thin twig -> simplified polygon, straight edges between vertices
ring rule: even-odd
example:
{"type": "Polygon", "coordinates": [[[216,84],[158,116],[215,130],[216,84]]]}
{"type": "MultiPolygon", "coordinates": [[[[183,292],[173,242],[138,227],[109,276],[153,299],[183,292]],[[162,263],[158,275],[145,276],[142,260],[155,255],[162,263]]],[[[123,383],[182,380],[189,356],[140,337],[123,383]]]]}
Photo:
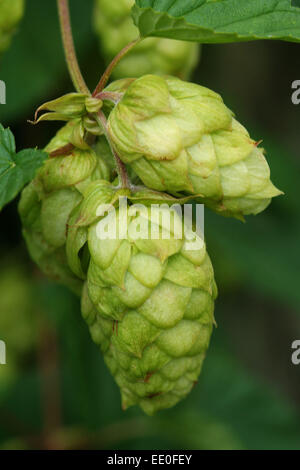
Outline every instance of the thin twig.
{"type": "Polygon", "coordinates": [[[70,75],[75,88],[79,92],[87,94],[91,94],[82,75],[78,62],[75,49],[71,25],[70,17],[69,4],[69,0],[57,0],[57,4],[58,8],[62,37],[66,60],[68,65],[70,75]]]}
{"type": "Polygon", "coordinates": [[[122,99],[123,95],[123,93],[111,92],[105,91],[107,92],[101,92],[94,97],[96,98],[103,101],[106,100],[113,102],[114,104],[118,104],[121,99],[122,99]]]}
{"type": "Polygon", "coordinates": [[[96,88],[93,93],[93,97],[94,97],[100,93],[105,87],[114,69],[125,55],[139,42],[141,41],[141,37],[131,42],[122,49],[109,65],[102,76],[96,88]]]}
{"type": "Polygon", "coordinates": [[[51,158],[63,156],[69,155],[74,149],[75,148],[73,144],[71,143],[69,143],[65,145],[52,152],[51,151],[49,155],[50,157],[51,158]]]}
{"type": "Polygon", "coordinates": [[[127,172],[126,167],[120,158],[113,146],[110,139],[107,127],[107,121],[105,116],[103,112],[99,111],[95,117],[97,120],[102,129],[109,144],[112,153],[114,157],[117,169],[118,174],[122,188],[130,188],[131,186],[127,172]]]}

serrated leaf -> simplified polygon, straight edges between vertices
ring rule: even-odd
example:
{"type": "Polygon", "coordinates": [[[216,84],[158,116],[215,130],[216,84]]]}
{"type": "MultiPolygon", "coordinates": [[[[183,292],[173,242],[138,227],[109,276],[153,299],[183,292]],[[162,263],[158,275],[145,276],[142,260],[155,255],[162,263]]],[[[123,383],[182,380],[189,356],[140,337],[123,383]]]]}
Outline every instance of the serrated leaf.
{"type": "Polygon", "coordinates": [[[300,42],[300,17],[299,2],[291,2],[291,0],[156,0],[136,0],[136,4],[133,8],[133,18],[143,37],[153,36],[207,43],[222,43],[246,41],[261,39],[277,39],[294,42],[300,42]]]}
{"type": "Polygon", "coordinates": [[[0,149],[1,151],[0,158],[3,152],[11,153],[14,153],[16,150],[15,144],[15,140],[13,135],[10,131],[9,129],[4,129],[4,128],[0,123],[0,149]]]}
{"type": "Polygon", "coordinates": [[[43,163],[47,156],[45,152],[34,149],[25,149],[16,154],[15,140],[12,132],[8,129],[4,129],[0,123],[0,211],[8,203],[14,199],[21,190],[29,181],[33,179],[37,170],[43,163]]]}

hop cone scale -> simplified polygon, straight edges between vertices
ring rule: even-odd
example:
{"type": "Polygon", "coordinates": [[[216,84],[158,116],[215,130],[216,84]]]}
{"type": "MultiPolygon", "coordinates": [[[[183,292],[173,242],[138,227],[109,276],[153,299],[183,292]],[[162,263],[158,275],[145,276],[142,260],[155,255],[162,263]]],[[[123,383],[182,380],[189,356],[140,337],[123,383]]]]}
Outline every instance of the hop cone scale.
{"type": "MultiPolygon", "coordinates": [[[[23,190],[19,205],[19,211],[23,226],[23,233],[30,255],[43,272],[51,278],[69,287],[75,292],[80,294],[82,287],[82,283],[72,272],[68,266],[66,257],[65,248],[69,218],[72,211],[82,201],[82,191],[91,181],[101,178],[110,178],[110,170],[105,161],[110,150],[103,137],[100,137],[101,143],[99,147],[102,157],[91,149],[87,150],[74,149],[69,155],[47,159],[44,165],[39,171],[35,179],[23,190]]],[[[48,145],[45,150],[50,153],[69,143],[74,124],[72,121],[61,129],[48,145]]]]}
{"type": "Polygon", "coordinates": [[[147,75],[132,82],[121,100],[109,116],[109,128],[110,136],[123,162],[128,163],[147,187],[172,193],[182,192],[200,197],[206,205],[222,215],[241,218],[245,215],[256,214],[264,210],[273,198],[281,193],[270,181],[270,170],[262,150],[250,137],[246,129],[235,120],[232,113],[225,105],[220,95],[204,87],[179,80],[173,77],[160,77],[152,75],[147,75]]]}
{"type": "Polygon", "coordinates": [[[16,27],[23,15],[24,7],[24,0],[0,0],[0,54],[7,49],[9,45],[14,31],[16,27]]]}
{"type": "MultiPolygon", "coordinates": [[[[150,38],[144,40],[139,44],[127,55],[117,67],[114,72],[115,78],[134,77],[138,77],[148,73],[155,73],[160,75],[167,74],[173,74],[182,78],[188,78],[197,63],[200,47],[195,43],[159,38],[150,38]]],[[[138,28],[134,25],[130,12],[134,4],[134,0],[120,0],[116,1],[106,0],[96,0],[94,20],[95,24],[95,29],[100,38],[101,48],[110,62],[120,51],[124,47],[139,36],[138,28]]]]}
{"type": "Polygon", "coordinates": [[[181,219],[168,208],[163,209],[163,215],[169,215],[172,221],[170,229],[163,218],[150,207],[141,214],[121,214],[121,209],[116,209],[116,221],[121,220],[128,226],[125,237],[99,239],[97,230],[99,218],[95,217],[95,208],[109,200],[107,183],[97,182],[90,185],[81,206],[74,211],[67,243],[68,260],[76,275],[81,275],[86,281],[82,298],[82,313],[89,326],[93,340],[101,347],[105,360],[121,391],[123,409],[137,404],[148,414],[173,406],[188,394],[198,379],[209,343],[214,321],[213,312],[217,292],[212,265],[202,239],[198,238],[198,249],[190,250],[184,233],[179,233],[182,223],[181,219]],[[133,235],[135,228],[141,226],[156,227],[159,238],[138,239],[133,235]],[[79,258],[85,243],[88,247],[90,261],[85,276],[79,258]]]}

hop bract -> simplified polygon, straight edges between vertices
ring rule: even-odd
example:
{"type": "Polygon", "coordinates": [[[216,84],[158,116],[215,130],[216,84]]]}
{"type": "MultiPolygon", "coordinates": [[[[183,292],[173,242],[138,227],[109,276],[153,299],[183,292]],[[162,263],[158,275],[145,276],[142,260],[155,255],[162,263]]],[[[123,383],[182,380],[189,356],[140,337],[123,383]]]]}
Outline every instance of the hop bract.
{"type": "MultiPolygon", "coordinates": [[[[159,38],[150,38],[144,40],[133,49],[121,62],[114,71],[115,78],[136,77],[149,73],[164,74],[173,74],[187,79],[196,65],[199,55],[199,46],[195,43],[159,38]]],[[[112,60],[120,51],[124,47],[139,36],[138,28],[134,24],[130,12],[131,9],[134,4],[134,0],[96,0],[95,17],[95,28],[101,39],[101,48],[104,52],[108,61],[112,60]]]]}
{"type": "Polygon", "coordinates": [[[160,77],[153,75],[147,75],[132,82],[121,100],[109,116],[109,134],[122,160],[130,165],[147,187],[172,193],[183,192],[197,196],[207,205],[222,215],[240,218],[249,214],[256,214],[264,210],[269,204],[272,198],[282,193],[270,181],[270,170],[262,150],[250,137],[246,129],[235,120],[232,113],[225,105],[220,95],[202,86],[185,82],[173,77],[160,77]]]}
{"type": "Polygon", "coordinates": [[[23,16],[24,6],[24,0],[0,0],[0,54],[9,46],[11,39],[13,33],[18,23],[23,16]]]}
{"type": "Polygon", "coordinates": [[[106,183],[96,182],[89,187],[82,203],[73,213],[67,248],[69,262],[78,276],[81,272],[86,280],[82,301],[83,315],[89,326],[93,340],[101,347],[105,360],[121,391],[123,409],[137,404],[148,414],[173,406],[187,395],[197,382],[209,343],[214,321],[213,313],[216,290],[213,268],[202,239],[195,234],[195,245],[191,250],[181,217],[169,207],[158,208],[146,207],[137,211],[130,205],[126,210],[118,208],[108,215],[116,218],[116,236],[109,235],[105,240],[99,236],[100,224],[106,220],[96,216],[99,206],[107,203],[111,197],[106,183]],[[90,260],[85,272],[81,267],[81,254],[85,245],[88,249],[90,260]],[[138,234],[149,235],[141,238],[138,234]]]}
{"type": "MultiPolygon", "coordinates": [[[[105,161],[110,150],[104,138],[100,137],[97,154],[93,149],[85,150],[75,149],[68,155],[48,159],[35,178],[23,191],[19,205],[19,210],[23,226],[23,233],[31,256],[43,272],[51,278],[65,284],[77,293],[81,293],[82,283],[72,272],[68,266],[66,257],[65,248],[69,218],[72,211],[81,201],[84,188],[92,181],[99,178],[110,178],[110,170],[105,161]]],[[[73,129],[74,124],[72,121],[61,129],[46,148],[46,152],[52,152],[68,143],[73,129]]]]}

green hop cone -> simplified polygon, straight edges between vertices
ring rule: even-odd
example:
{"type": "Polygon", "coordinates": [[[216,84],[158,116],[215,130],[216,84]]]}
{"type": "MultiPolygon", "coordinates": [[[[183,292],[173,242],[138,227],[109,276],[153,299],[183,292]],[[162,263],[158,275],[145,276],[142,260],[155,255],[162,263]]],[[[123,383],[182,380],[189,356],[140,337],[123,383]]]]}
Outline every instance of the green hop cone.
{"type": "Polygon", "coordinates": [[[110,114],[108,123],[110,137],[123,162],[129,164],[145,185],[156,190],[174,193],[182,192],[200,197],[206,205],[222,215],[241,218],[245,215],[256,214],[264,210],[275,196],[281,194],[270,181],[270,170],[262,149],[258,148],[258,144],[251,139],[246,129],[234,119],[232,112],[226,107],[221,97],[216,93],[204,87],[186,82],[173,77],[160,77],[153,75],[147,75],[132,82],[120,101],[110,114]]]}
{"type": "Polygon", "coordinates": [[[171,407],[187,396],[197,381],[209,343],[214,323],[213,309],[217,292],[212,265],[201,237],[194,235],[198,245],[190,246],[180,217],[168,206],[160,208],[146,207],[136,213],[131,211],[136,206],[122,206],[109,213],[116,216],[116,237],[110,232],[105,240],[99,235],[100,223],[104,225],[109,219],[101,218],[99,207],[113,200],[113,192],[107,183],[99,181],[90,185],[81,204],[73,213],[67,244],[69,264],[76,274],[86,280],[82,298],[82,311],[95,343],[101,347],[106,363],[120,388],[123,408],[138,404],[149,416],[159,410],[171,407]],[[81,262],[83,247],[87,247],[90,255],[89,265],[81,262]],[[139,233],[147,233],[149,237],[140,237],[139,233]]]}
{"type": "MultiPolygon", "coordinates": [[[[111,175],[110,169],[106,161],[112,158],[109,147],[105,139],[101,135],[95,151],[91,149],[74,149],[69,155],[52,158],[48,158],[34,180],[23,190],[19,206],[19,211],[23,226],[23,233],[29,251],[32,258],[43,272],[51,278],[69,287],[80,295],[82,284],[68,267],[65,250],[69,218],[72,211],[82,200],[82,192],[91,181],[101,178],[110,179],[111,175]]],[[[50,153],[65,145],[70,141],[70,137],[76,124],[71,121],[60,130],[45,150],[50,153]]]]}
{"type": "MultiPolygon", "coordinates": [[[[178,76],[185,79],[189,77],[197,62],[199,55],[200,46],[194,43],[161,38],[149,38],[144,40],[139,44],[124,58],[114,71],[115,78],[134,77],[139,77],[148,73],[155,73],[161,75],[168,74],[178,76]]],[[[108,61],[111,61],[119,52],[124,47],[139,36],[139,32],[133,21],[130,12],[135,0],[120,0],[116,1],[106,0],[96,0],[94,20],[95,24],[95,28],[100,38],[101,47],[108,61]]]]}
{"type": "Polygon", "coordinates": [[[24,9],[24,0],[0,0],[0,54],[9,47],[10,42],[15,29],[17,25],[21,19],[23,15],[24,9]]]}

